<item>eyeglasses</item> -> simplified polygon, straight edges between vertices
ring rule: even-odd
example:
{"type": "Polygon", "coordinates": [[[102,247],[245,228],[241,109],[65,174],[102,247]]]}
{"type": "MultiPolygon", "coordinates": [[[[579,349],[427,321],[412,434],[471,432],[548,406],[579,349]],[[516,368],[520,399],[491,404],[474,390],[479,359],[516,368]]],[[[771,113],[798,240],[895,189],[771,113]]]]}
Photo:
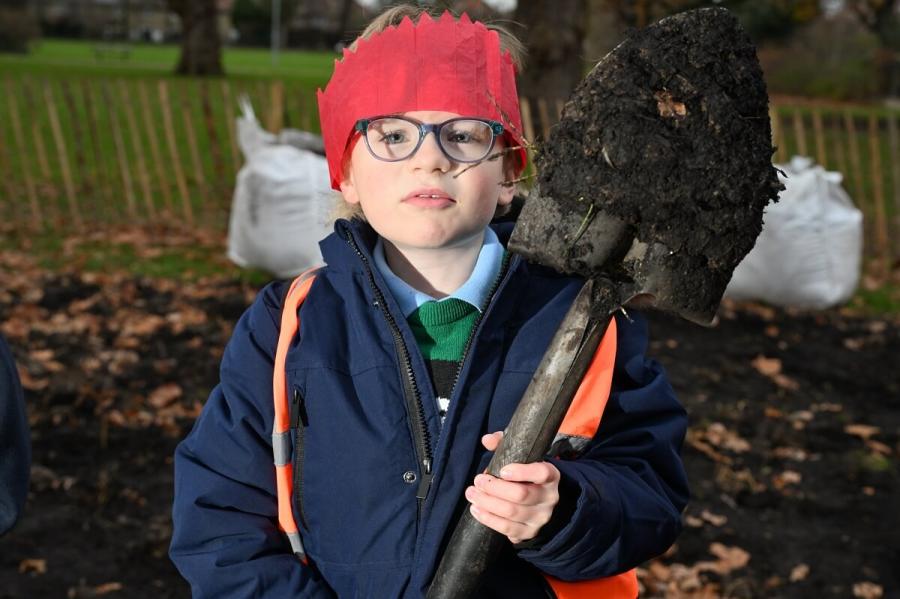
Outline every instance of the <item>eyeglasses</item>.
{"type": "Polygon", "coordinates": [[[502,124],[495,121],[462,117],[453,118],[438,124],[427,124],[402,116],[379,116],[368,119],[361,119],[356,122],[355,128],[364,138],[369,151],[376,159],[389,162],[402,161],[414,155],[421,145],[428,132],[434,133],[438,145],[444,154],[451,160],[463,163],[479,162],[489,156],[497,137],[503,134],[504,128],[502,124]]]}

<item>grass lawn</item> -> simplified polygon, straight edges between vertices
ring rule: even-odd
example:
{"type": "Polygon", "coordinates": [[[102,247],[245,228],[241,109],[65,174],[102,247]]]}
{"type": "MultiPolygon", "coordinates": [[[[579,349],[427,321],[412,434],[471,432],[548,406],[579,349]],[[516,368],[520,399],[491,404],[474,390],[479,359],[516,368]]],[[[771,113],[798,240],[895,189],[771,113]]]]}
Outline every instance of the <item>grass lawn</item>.
{"type": "MultiPolygon", "coordinates": [[[[11,75],[28,75],[36,77],[78,76],[87,77],[171,77],[179,56],[179,46],[164,44],[140,44],[114,45],[88,41],[46,39],[35,43],[28,55],[0,54],[0,72],[11,75]]],[[[277,65],[273,65],[270,52],[266,49],[248,48],[226,48],[223,53],[224,68],[229,79],[273,78],[315,86],[323,85],[330,75],[336,53],[287,50],[280,53],[277,65]]]]}

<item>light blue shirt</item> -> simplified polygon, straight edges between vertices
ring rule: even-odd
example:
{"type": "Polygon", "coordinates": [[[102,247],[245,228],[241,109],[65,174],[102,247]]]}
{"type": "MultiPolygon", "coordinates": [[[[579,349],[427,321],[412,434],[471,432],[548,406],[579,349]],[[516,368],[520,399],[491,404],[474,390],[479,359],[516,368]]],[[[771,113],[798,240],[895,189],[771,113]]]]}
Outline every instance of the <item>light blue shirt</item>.
{"type": "Polygon", "coordinates": [[[455,298],[466,302],[481,310],[502,267],[504,248],[493,230],[488,226],[485,230],[484,240],[472,273],[460,287],[447,297],[439,300],[414,288],[401,279],[391,270],[386,261],[382,238],[378,238],[373,253],[375,265],[384,277],[388,287],[406,318],[427,301],[440,301],[455,298]]]}

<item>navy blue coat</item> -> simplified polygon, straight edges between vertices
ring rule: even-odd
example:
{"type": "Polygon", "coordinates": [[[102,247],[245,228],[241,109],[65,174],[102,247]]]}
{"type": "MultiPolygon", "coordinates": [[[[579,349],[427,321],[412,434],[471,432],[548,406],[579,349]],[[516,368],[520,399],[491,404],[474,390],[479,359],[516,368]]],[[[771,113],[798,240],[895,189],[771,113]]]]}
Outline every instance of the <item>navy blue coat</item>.
{"type": "MultiPolygon", "coordinates": [[[[174,534],[169,554],[198,597],[422,597],[464,503],[463,490],[491,458],[479,443],[481,434],[504,429],[558,325],[581,285],[579,280],[529,265],[515,255],[481,319],[462,367],[442,429],[426,365],[413,336],[371,258],[375,237],[369,226],[338,221],[335,232],[320,244],[328,267],[319,272],[300,313],[301,327],[287,358],[287,388],[302,400],[303,454],[294,499],[295,514],[302,514],[300,533],[314,568],[299,564],[278,529],[271,437],[273,424],[272,373],[284,286],[267,286],[238,323],[221,362],[221,379],[189,436],[178,447],[175,458],[174,534]],[[406,400],[410,391],[403,351],[419,397],[423,432],[419,432],[406,400]],[[432,482],[423,503],[416,499],[423,476],[422,437],[432,464],[432,482]]],[[[574,491],[570,518],[538,546],[511,547],[499,567],[505,580],[522,579],[516,571],[545,572],[563,579],[584,579],[623,572],[666,550],[680,531],[680,513],[687,500],[686,478],[679,454],[687,419],[659,365],[644,357],[647,341],[645,321],[633,314],[618,317],[618,349],[612,392],[597,437],[584,457],[571,461],[556,461],[565,487],[574,491]]],[[[510,226],[497,233],[507,239],[510,226]]]]}
{"type": "Polygon", "coordinates": [[[22,389],[11,352],[4,338],[0,335],[0,535],[12,527],[21,512],[27,495],[30,467],[30,452],[29,432],[22,389]]]}

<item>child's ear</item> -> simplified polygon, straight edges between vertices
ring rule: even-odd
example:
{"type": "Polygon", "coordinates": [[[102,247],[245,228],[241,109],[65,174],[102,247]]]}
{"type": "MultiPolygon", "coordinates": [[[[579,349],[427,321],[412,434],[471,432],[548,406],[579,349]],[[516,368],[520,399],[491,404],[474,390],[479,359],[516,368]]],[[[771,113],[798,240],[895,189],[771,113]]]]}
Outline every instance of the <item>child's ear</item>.
{"type": "Polygon", "coordinates": [[[352,175],[348,172],[345,172],[344,177],[340,184],[340,191],[345,201],[350,204],[359,204],[359,198],[352,175]]]}
{"type": "MultiPolygon", "coordinates": [[[[498,199],[498,207],[505,207],[511,204],[516,191],[516,184],[500,184],[500,193],[498,199]]],[[[511,178],[507,180],[512,180],[511,178]]]]}

